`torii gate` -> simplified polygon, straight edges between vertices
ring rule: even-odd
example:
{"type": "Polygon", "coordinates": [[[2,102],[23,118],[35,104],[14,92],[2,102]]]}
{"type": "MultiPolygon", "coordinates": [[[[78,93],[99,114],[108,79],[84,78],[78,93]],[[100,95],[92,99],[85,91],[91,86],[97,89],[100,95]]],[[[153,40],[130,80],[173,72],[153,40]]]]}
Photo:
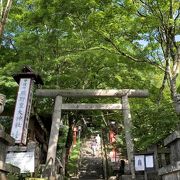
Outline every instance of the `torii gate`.
{"type": "Polygon", "coordinates": [[[57,145],[59,133],[59,129],[61,121],[61,111],[64,110],[111,110],[122,110],[124,119],[125,135],[127,150],[128,159],[129,165],[131,171],[132,179],[135,179],[134,156],[133,157],[134,149],[134,144],[132,139],[131,132],[132,123],[130,109],[129,105],[128,98],[134,97],[138,97],[143,98],[148,97],[148,90],[136,90],[132,89],[112,90],[114,89],[108,90],[101,90],[103,89],[95,90],[87,89],[83,90],[79,89],[58,90],[50,89],[37,89],[36,92],[36,96],[43,97],[48,97],[55,98],[55,103],[54,110],[52,118],[52,122],[50,136],[48,149],[47,156],[47,163],[51,157],[52,160],[50,165],[54,165],[55,161],[57,145]],[[90,97],[110,97],[121,98],[121,100],[122,104],[87,104],[83,103],[79,104],[64,104],[62,101],[62,97],[83,97],[81,98],[90,97]]]}

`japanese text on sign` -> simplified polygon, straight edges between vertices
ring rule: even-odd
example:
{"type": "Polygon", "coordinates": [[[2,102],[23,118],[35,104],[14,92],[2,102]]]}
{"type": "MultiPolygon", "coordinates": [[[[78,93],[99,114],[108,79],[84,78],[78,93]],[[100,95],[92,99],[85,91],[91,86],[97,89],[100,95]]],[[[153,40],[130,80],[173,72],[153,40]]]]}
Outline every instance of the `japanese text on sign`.
{"type": "Polygon", "coordinates": [[[31,101],[32,97],[31,88],[31,79],[27,79],[24,78],[20,79],[19,89],[17,98],[16,103],[15,111],[14,114],[12,127],[11,131],[11,135],[15,140],[16,143],[22,143],[24,130],[25,131],[27,130],[23,128],[27,123],[29,117],[30,105],[28,104],[32,104],[28,101],[31,101]],[[28,110],[28,114],[27,112],[28,110]]]}

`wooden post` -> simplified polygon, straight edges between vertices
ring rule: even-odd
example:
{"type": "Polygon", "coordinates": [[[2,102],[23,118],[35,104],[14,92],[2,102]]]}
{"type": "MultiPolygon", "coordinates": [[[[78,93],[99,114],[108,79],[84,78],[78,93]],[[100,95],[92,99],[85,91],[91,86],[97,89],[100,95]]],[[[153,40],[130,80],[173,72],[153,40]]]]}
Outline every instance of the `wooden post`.
{"type": "Polygon", "coordinates": [[[134,161],[134,157],[133,152],[134,154],[134,145],[133,140],[131,134],[132,125],[130,109],[129,107],[128,96],[126,95],[122,97],[123,116],[124,118],[125,135],[127,150],[128,159],[130,171],[131,171],[132,179],[135,179],[135,172],[134,161]]]}
{"type": "Polygon", "coordinates": [[[62,100],[62,96],[57,96],[55,99],[55,103],[53,115],[52,120],[51,131],[50,136],[48,150],[46,163],[47,161],[48,163],[48,160],[50,165],[54,165],[55,164],[55,160],[57,147],[59,132],[59,129],[61,121],[61,114],[62,100]]]}

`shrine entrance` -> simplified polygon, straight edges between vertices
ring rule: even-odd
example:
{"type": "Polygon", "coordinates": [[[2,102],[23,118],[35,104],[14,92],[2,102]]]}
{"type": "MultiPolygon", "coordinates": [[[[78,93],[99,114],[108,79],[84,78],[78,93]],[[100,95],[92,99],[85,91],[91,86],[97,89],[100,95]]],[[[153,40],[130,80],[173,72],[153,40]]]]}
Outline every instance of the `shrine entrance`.
{"type": "Polygon", "coordinates": [[[123,114],[125,132],[125,136],[129,166],[130,172],[131,170],[131,175],[132,179],[135,179],[134,156],[134,147],[133,138],[131,134],[132,122],[129,103],[128,98],[143,98],[148,97],[148,91],[146,90],[135,90],[131,89],[115,90],[92,90],[88,89],[84,90],[79,89],[65,90],[59,90],[41,89],[37,89],[36,92],[36,96],[41,97],[46,97],[55,98],[55,102],[53,114],[52,118],[52,122],[49,142],[47,156],[47,162],[50,162],[50,165],[54,166],[55,162],[57,145],[59,133],[59,130],[61,122],[61,111],[64,110],[122,110],[123,114]],[[121,99],[121,103],[113,104],[87,104],[83,103],[79,104],[69,104],[63,103],[63,97],[78,97],[78,98],[103,97],[119,98],[121,99]]]}

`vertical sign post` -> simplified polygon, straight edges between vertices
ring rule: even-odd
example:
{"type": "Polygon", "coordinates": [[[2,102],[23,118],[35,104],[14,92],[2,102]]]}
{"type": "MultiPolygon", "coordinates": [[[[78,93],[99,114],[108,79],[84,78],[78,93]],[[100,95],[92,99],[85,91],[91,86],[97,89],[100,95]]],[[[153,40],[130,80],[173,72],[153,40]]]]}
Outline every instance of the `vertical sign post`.
{"type": "Polygon", "coordinates": [[[15,139],[15,143],[26,144],[26,139],[27,135],[29,118],[30,114],[32,98],[32,93],[33,83],[32,79],[28,78],[21,78],[20,81],[18,94],[16,102],[15,110],[14,114],[12,127],[11,132],[11,136],[15,139]]]}
{"type": "Polygon", "coordinates": [[[15,80],[19,83],[19,88],[17,97],[16,102],[15,110],[13,120],[11,131],[11,136],[15,139],[15,143],[17,144],[21,144],[26,145],[27,136],[28,132],[28,127],[31,109],[32,100],[33,94],[33,89],[34,83],[37,84],[43,84],[43,83],[39,75],[34,74],[32,70],[30,68],[26,67],[25,66],[22,70],[22,73],[17,74],[13,76],[15,80]]]}

